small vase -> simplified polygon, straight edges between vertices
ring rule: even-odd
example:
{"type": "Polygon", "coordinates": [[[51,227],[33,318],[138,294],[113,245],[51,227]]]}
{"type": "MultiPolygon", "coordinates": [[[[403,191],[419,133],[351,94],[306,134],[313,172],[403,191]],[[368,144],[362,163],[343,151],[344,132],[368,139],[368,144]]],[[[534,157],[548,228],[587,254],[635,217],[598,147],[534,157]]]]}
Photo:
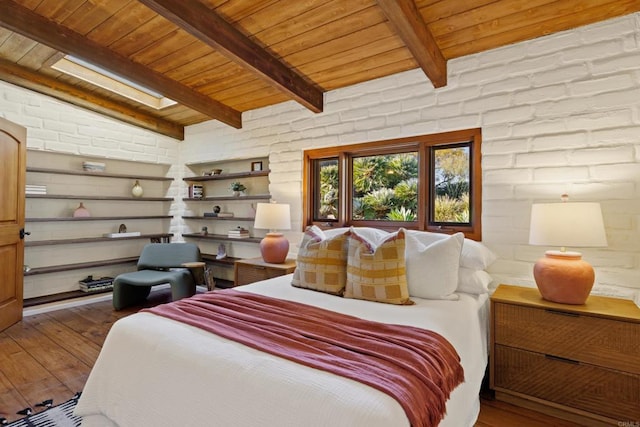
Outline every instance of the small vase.
{"type": "Polygon", "coordinates": [[[82,217],[90,217],[91,215],[89,211],[89,210],[84,207],[83,202],[80,202],[80,205],[75,209],[73,213],[73,217],[77,218],[82,217]]]}
{"type": "Polygon", "coordinates": [[[143,196],[143,189],[140,184],[138,180],[136,180],[134,185],[131,190],[132,195],[137,198],[139,198],[143,196]]]}
{"type": "Polygon", "coordinates": [[[240,191],[236,191],[238,190],[234,191],[233,192],[233,196],[237,197],[241,196],[242,192],[240,191]]]}

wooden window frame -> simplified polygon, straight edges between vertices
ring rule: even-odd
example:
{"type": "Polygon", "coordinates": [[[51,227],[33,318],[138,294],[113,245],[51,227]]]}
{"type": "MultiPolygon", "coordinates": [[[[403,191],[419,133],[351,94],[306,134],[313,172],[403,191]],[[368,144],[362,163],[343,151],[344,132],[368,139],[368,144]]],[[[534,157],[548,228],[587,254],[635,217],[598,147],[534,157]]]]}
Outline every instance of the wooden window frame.
{"type": "Polygon", "coordinates": [[[482,139],[480,128],[470,129],[427,135],[315,149],[304,151],[303,162],[303,227],[315,224],[322,228],[332,228],[354,226],[364,226],[390,230],[394,230],[400,227],[450,234],[462,231],[468,239],[481,240],[482,194],[481,146],[482,139]],[[352,157],[403,153],[401,152],[418,151],[419,164],[418,169],[418,203],[417,222],[386,221],[373,221],[351,220],[352,175],[351,162],[352,157]],[[437,225],[430,223],[429,218],[433,201],[431,177],[431,147],[452,147],[466,143],[470,144],[470,169],[469,173],[470,195],[470,213],[469,224],[459,225],[455,224],[437,225]],[[338,159],[339,175],[339,190],[338,219],[314,221],[315,203],[314,195],[315,177],[315,161],[330,158],[338,159]]]}

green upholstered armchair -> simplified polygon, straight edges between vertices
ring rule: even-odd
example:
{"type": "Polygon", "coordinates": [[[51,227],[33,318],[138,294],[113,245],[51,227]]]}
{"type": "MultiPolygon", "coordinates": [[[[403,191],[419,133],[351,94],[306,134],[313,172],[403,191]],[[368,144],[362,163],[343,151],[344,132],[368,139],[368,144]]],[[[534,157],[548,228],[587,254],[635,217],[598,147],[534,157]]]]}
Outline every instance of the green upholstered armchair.
{"type": "Polygon", "coordinates": [[[190,243],[152,243],[144,246],[137,264],[137,271],[120,274],[114,279],[113,288],[113,305],[115,310],[119,310],[128,306],[136,304],[145,300],[149,294],[152,286],[170,283],[173,301],[194,295],[196,291],[196,282],[190,270],[181,266],[184,263],[201,261],[200,251],[197,245],[190,243]]]}

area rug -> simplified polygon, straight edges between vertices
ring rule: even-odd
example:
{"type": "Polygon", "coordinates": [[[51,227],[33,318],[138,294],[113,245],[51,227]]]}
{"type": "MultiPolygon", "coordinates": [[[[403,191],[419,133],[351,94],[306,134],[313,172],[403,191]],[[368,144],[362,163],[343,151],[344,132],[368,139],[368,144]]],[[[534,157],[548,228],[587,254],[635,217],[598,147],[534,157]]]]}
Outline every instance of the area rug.
{"type": "MultiPolygon", "coordinates": [[[[78,427],[81,423],[81,418],[73,415],[73,411],[76,405],[81,393],[77,393],[72,399],[59,405],[51,406],[44,410],[37,413],[31,414],[32,410],[30,408],[26,408],[18,413],[28,415],[24,418],[10,423],[1,422],[0,425],[11,427],[78,427]]],[[[45,401],[44,403],[52,401],[45,401]]],[[[49,406],[43,405],[40,406],[49,406]]]]}

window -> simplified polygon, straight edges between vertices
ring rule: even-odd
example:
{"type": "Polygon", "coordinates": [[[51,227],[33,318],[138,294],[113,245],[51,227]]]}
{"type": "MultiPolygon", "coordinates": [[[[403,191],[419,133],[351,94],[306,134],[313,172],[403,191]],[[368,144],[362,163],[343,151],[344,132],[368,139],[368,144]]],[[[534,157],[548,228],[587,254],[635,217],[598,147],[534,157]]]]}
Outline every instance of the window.
{"type": "Polygon", "coordinates": [[[470,188],[469,178],[471,169],[470,158],[470,142],[453,147],[432,147],[431,152],[431,169],[432,173],[431,180],[434,184],[430,214],[431,222],[439,224],[469,224],[470,220],[469,192],[470,188]]]}
{"type": "Polygon", "coordinates": [[[351,161],[352,179],[351,212],[351,220],[394,221],[417,221],[418,153],[414,151],[407,153],[403,153],[352,157],[351,161]]]}
{"type": "Polygon", "coordinates": [[[339,190],[338,160],[334,158],[330,159],[320,159],[314,163],[314,182],[320,183],[314,189],[314,205],[316,209],[314,213],[315,220],[337,220],[339,209],[339,202],[338,198],[339,190]]]}
{"type": "Polygon", "coordinates": [[[481,238],[481,186],[480,153],[481,137],[480,128],[460,131],[305,151],[304,187],[305,191],[304,215],[306,225],[316,224],[322,227],[368,226],[386,229],[407,228],[451,233],[461,231],[468,237],[476,239],[481,238]]]}

